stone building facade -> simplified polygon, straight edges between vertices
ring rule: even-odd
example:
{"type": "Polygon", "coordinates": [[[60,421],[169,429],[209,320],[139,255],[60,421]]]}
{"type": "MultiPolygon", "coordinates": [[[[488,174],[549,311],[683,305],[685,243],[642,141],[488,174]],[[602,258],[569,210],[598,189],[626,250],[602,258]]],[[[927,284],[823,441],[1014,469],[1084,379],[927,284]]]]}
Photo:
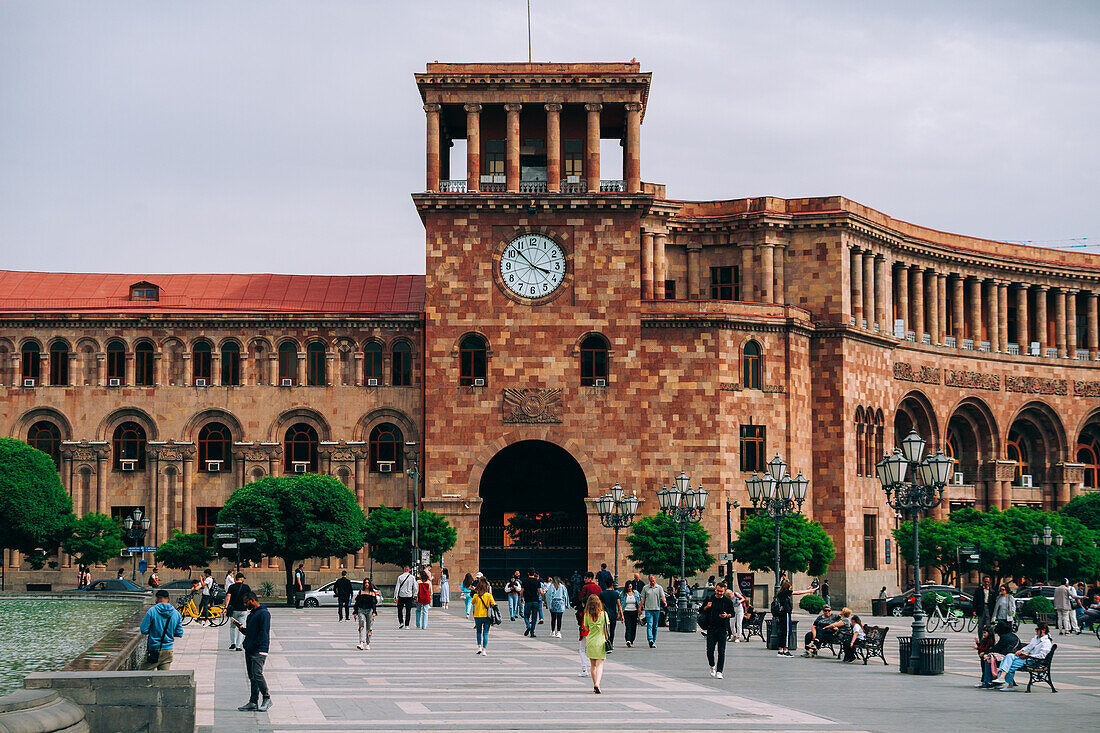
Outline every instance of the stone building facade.
{"type": "MultiPolygon", "coordinates": [[[[811,481],[805,512],[825,526],[838,548],[830,574],[833,595],[851,602],[904,582],[889,538],[896,521],[873,474],[876,460],[913,427],[955,460],[959,477],[944,505],[1059,507],[1079,492],[1095,489],[1100,468],[1099,258],[949,234],[902,222],[843,198],[678,201],[641,179],[641,130],[651,77],[630,64],[431,64],[416,77],[426,116],[426,186],[412,197],[426,229],[427,274],[422,278],[290,278],[276,286],[252,276],[105,276],[5,273],[0,277],[0,379],[7,389],[0,420],[12,436],[56,436],[60,471],[79,511],[143,505],[157,516],[155,542],[175,527],[199,529],[234,487],[255,477],[296,469],[287,452],[343,479],[365,508],[413,500],[402,460],[411,449],[423,471],[422,507],[445,514],[459,529],[459,543],[446,562],[460,571],[481,567],[493,578],[522,563],[557,572],[611,560],[613,533],[601,527],[593,501],[616,482],[643,499],[642,513],[657,512],[656,492],[682,470],[711,494],[704,520],[719,552],[749,504],[744,481],[776,452],[811,481]],[[223,470],[208,471],[201,450],[208,423],[223,424],[231,440],[223,470]],[[121,471],[118,427],[133,423],[145,432],[144,465],[121,471]],[[601,139],[622,142],[622,161],[600,161],[601,139]],[[227,343],[241,383],[221,384],[227,343]],[[523,522],[536,533],[524,541],[505,529],[523,522]],[[69,363],[64,384],[53,384],[57,360],[69,363]],[[29,362],[39,364],[35,384],[24,387],[29,362]],[[200,387],[196,363],[210,379],[200,387]]],[[[317,563],[364,568],[368,554],[317,563]]]]}

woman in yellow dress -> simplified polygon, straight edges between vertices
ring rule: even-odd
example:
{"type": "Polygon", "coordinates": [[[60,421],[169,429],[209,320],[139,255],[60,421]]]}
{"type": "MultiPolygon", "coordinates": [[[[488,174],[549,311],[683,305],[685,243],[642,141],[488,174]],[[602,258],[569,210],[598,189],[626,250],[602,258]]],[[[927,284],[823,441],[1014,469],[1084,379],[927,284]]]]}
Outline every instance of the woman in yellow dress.
{"type": "Polygon", "coordinates": [[[586,653],[589,660],[595,694],[601,694],[602,667],[606,657],[605,645],[607,638],[607,630],[609,623],[609,619],[598,596],[592,595],[587,599],[583,620],[583,624],[587,630],[586,643],[586,653]]]}

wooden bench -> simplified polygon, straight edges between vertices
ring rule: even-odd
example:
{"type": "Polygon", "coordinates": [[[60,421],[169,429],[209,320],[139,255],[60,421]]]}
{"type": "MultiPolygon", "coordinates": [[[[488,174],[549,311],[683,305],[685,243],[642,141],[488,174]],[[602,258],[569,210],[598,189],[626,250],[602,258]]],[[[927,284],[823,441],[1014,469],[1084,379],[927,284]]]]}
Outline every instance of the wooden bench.
{"type": "Polygon", "coordinates": [[[1053,643],[1051,650],[1043,659],[1027,661],[1022,667],[1017,670],[1017,673],[1025,671],[1029,673],[1029,681],[1026,690],[1030,694],[1032,685],[1036,682],[1046,682],[1050,687],[1053,694],[1057,692],[1051,680],[1051,662],[1058,645],[1053,643]]]}
{"type": "Polygon", "coordinates": [[[856,656],[862,658],[865,666],[869,659],[876,657],[882,659],[884,666],[888,664],[884,654],[884,646],[889,627],[865,626],[864,629],[866,636],[864,643],[856,648],[856,656]]]}
{"type": "Polygon", "coordinates": [[[754,612],[743,618],[742,629],[742,634],[746,642],[754,636],[759,636],[761,640],[766,642],[764,636],[763,629],[765,614],[761,612],[754,612]]]}

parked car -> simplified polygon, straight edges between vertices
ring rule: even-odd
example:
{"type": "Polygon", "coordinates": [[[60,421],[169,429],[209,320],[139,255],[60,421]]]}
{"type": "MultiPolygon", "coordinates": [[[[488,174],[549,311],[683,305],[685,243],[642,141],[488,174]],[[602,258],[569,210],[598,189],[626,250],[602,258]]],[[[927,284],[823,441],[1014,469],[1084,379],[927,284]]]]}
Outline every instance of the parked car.
{"type": "MultiPolygon", "coordinates": [[[[305,607],[312,607],[338,605],[334,589],[335,581],[331,581],[317,589],[306,592],[303,603],[305,607]]],[[[362,581],[351,580],[353,592],[357,592],[362,589],[362,581]]]]}
{"type": "Polygon", "coordinates": [[[1018,615],[1021,611],[1025,603],[1033,597],[1041,595],[1053,602],[1056,586],[1042,585],[1035,585],[1019,591],[1014,597],[1015,609],[1018,615]]]}
{"type": "Polygon", "coordinates": [[[110,579],[95,581],[80,589],[71,589],[65,592],[138,592],[151,593],[150,589],[138,585],[126,579],[110,579]]]}
{"type": "MultiPolygon", "coordinates": [[[[970,615],[973,611],[973,599],[971,595],[960,591],[953,586],[937,585],[922,585],[922,593],[935,592],[943,594],[951,594],[955,600],[955,607],[966,615],[970,615]]],[[[912,615],[915,604],[915,589],[911,588],[906,591],[887,600],[886,605],[886,614],[897,617],[912,615]]]]}

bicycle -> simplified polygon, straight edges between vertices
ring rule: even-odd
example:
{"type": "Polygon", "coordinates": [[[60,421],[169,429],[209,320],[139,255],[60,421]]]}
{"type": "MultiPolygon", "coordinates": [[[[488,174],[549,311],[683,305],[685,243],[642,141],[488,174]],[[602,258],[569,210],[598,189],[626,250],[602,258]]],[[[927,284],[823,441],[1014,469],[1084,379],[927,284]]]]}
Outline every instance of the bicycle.
{"type": "Polygon", "coordinates": [[[929,616],[928,625],[929,632],[935,632],[942,625],[956,632],[962,631],[964,627],[965,623],[960,611],[956,610],[952,607],[945,615],[944,610],[945,602],[951,597],[946,595],[936,594],[934,607],[929,616]]]}
{"type": "Polygon", "coordinates": [[[180,598],[176,606],[182,617],[182,624],[187,625],[191,620],[206,621],[212,626],[217,627],[226,623],[228,617],[225,612],[225,605],[212,604],[208,606],[205,613],[200,613],[200,604],[195,601],[198,592],[192,591],[180,598]]]}

